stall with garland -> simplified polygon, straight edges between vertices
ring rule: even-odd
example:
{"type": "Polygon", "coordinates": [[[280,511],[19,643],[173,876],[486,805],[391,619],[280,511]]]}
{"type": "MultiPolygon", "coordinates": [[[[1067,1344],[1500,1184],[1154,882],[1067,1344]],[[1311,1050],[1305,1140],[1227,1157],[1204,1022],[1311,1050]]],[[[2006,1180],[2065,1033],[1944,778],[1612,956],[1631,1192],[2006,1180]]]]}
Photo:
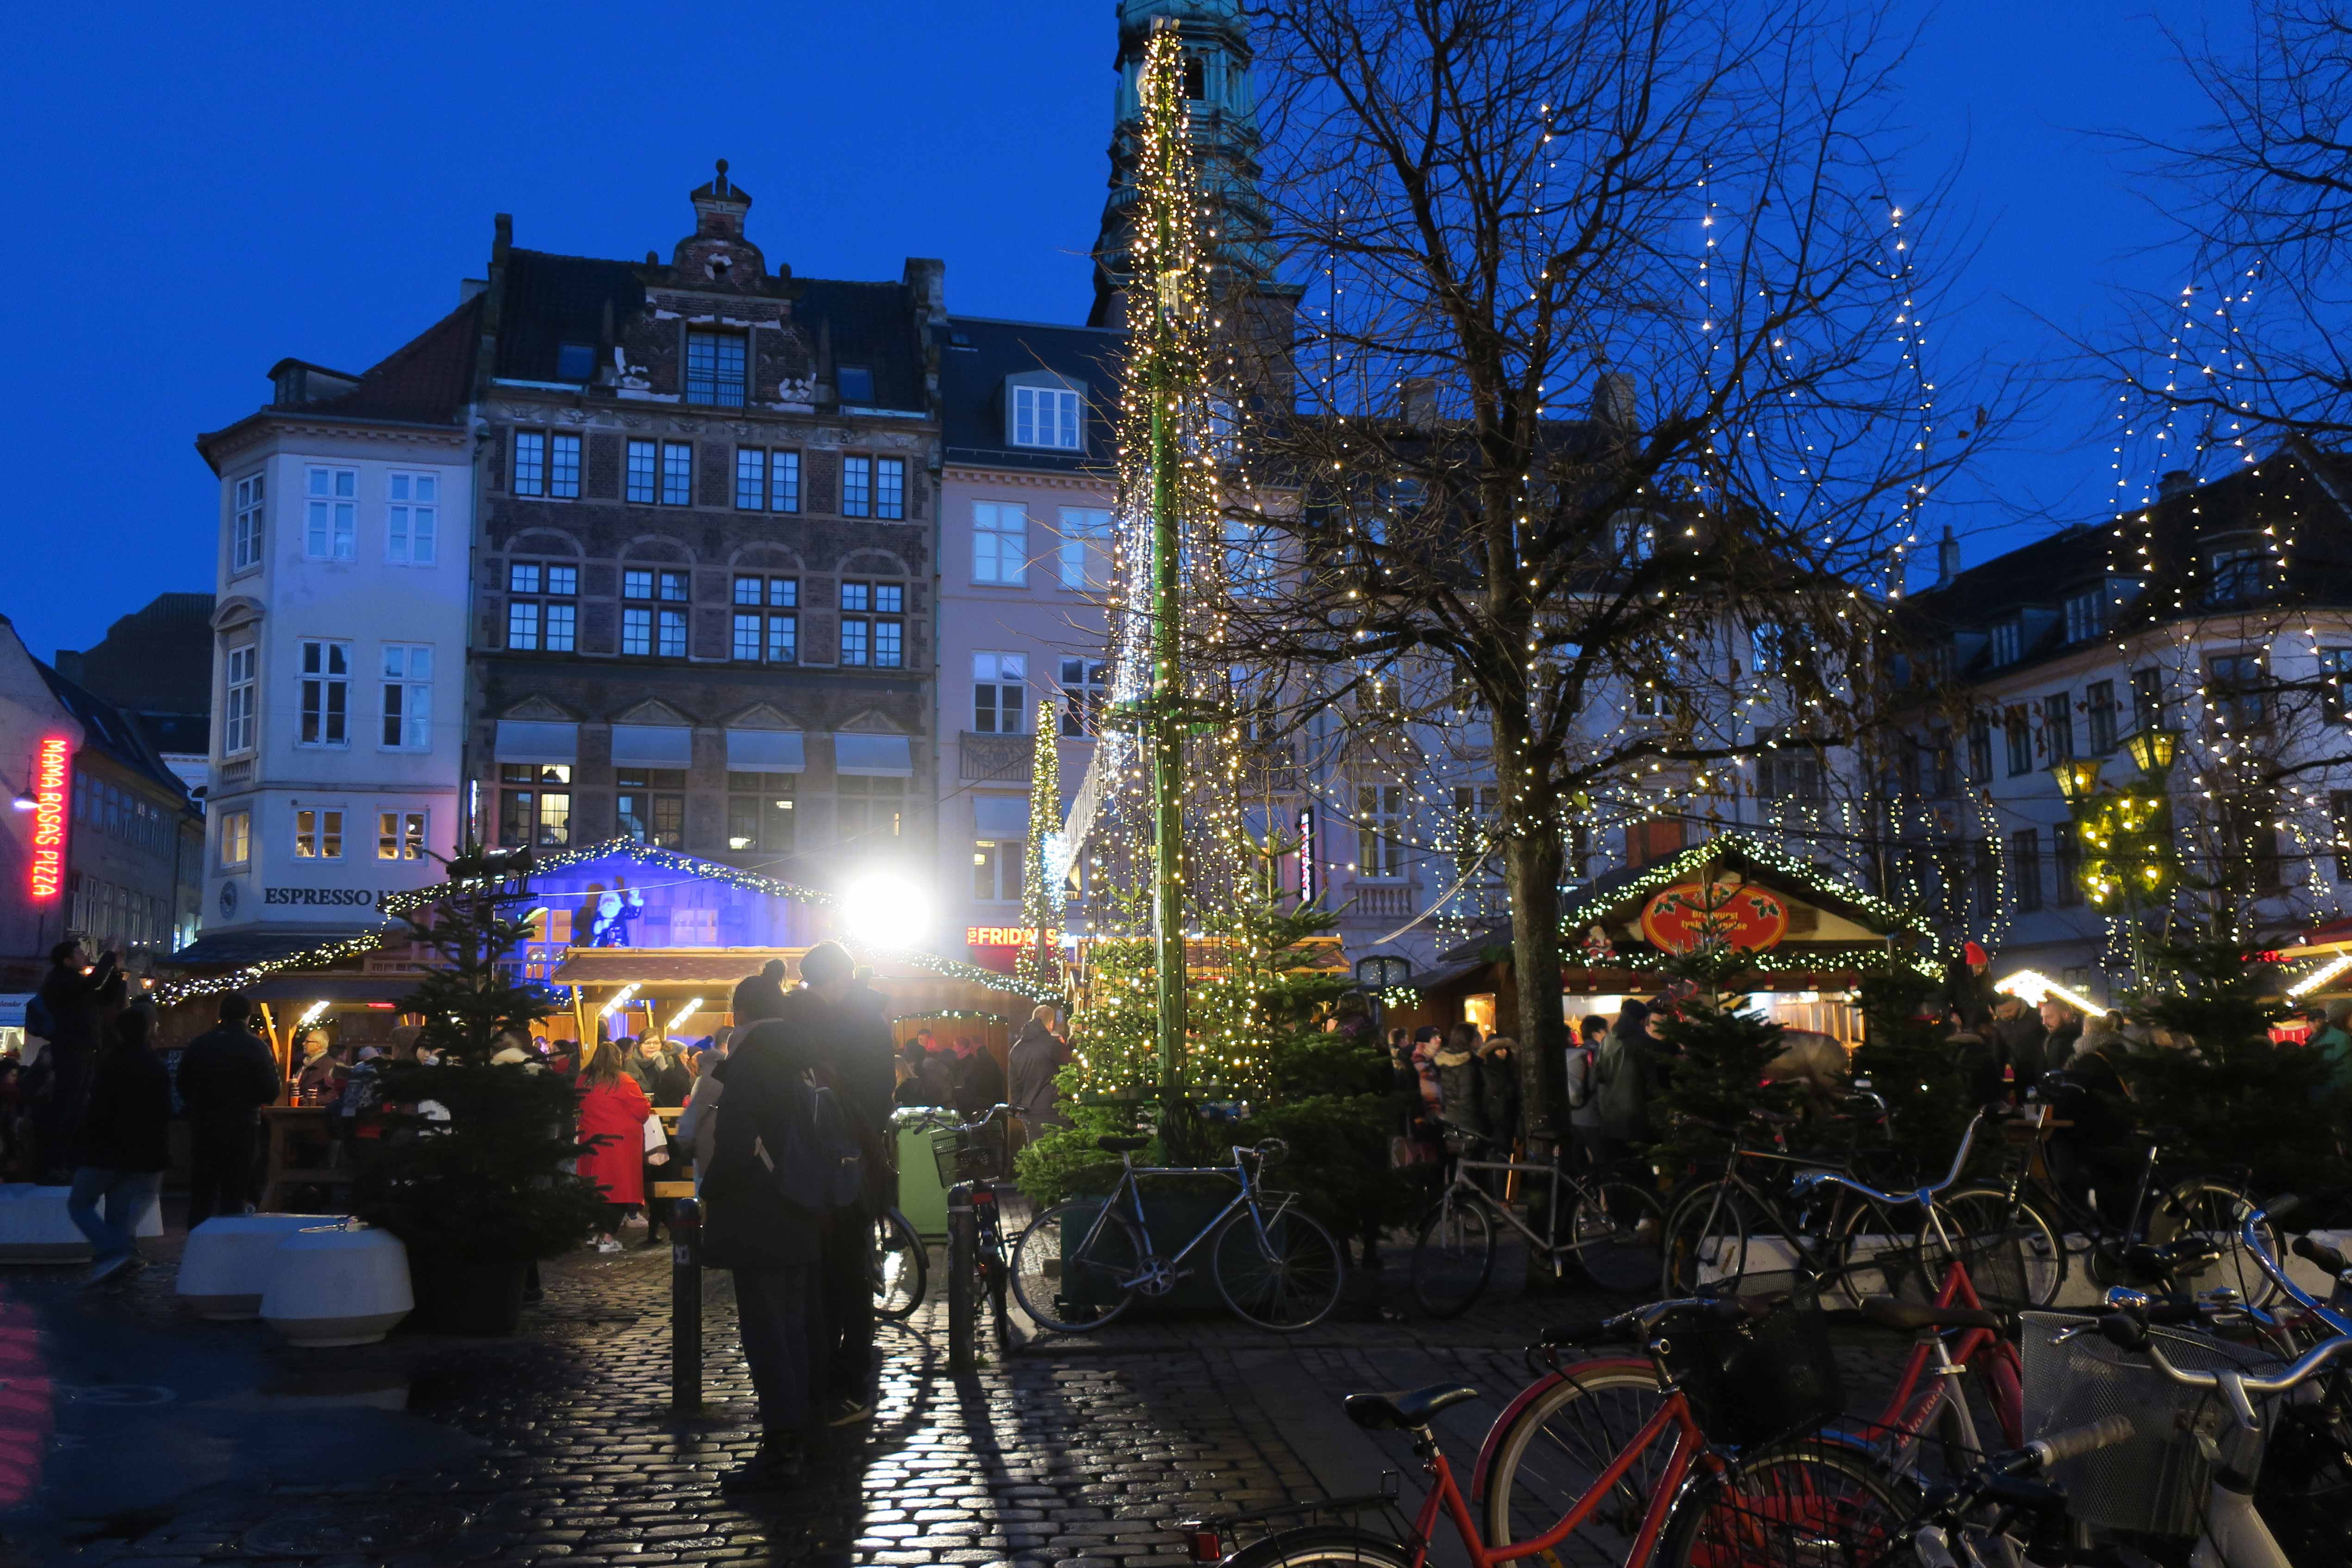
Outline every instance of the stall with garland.
{"type": "MultiPolygon", "coordinates": [[[[818,941],[840,936],[833,898],[822,892],[683,853],[618,839],[540,856],[528,879],[530,898],[521,907],[531,935],[516,956],[525,977],[549,984],[561,1003],[544,1028],[553,1040],[606,1039],[658,1032],[693,1040],[729,1023],[732,987],[774,958],[795,983],[800,956],[818,941]]],[[[402,1020],[396,1009],[428,960],[396,920],[376,929],[339,935],[251,961],[211,965],[158,990],[161,1001],[208,1012],[211,998],[236,989],[260,1002],[281,1061],[291,1066],[295,1036],[304,1026],[344,1044],[383,1043],[402,1020]]],[[[963,961],[921,951],[874,949],[850,942],[893,1017],[1004,1019],[1030,1005],[1020,982],[963,961]]],[[[437,884],[385,900],[387,915],[422,907],[440,895],[437,884]]]]}
{"type": "MultiPolygon", "coordinates": [[[[1627,997],[1647,999],[1665,988],[1665,965],[1711,933],[1748,954],[1755,1006],[1789,1028],[1818,1030],[1853,1045],[1861,1040],[1861,1019],[1853,999],[1864,967],[1891,954],[1930,976],[1942,973],[1946,946],[1922,917],[1745,835],[1722,834],[1641,867],[1622,870],[1566,891],[1563,900],[1560,986],[1565,1016],[1613,1015],[1627,997]]],[[[1508,966],[1509,930],[1499,926],[1456,946],[1390,1003],[1391,1026],[1448,1026],[1466,1019],[1505,1036],[1517,1033],[1517,995],[1508,966]]]]}

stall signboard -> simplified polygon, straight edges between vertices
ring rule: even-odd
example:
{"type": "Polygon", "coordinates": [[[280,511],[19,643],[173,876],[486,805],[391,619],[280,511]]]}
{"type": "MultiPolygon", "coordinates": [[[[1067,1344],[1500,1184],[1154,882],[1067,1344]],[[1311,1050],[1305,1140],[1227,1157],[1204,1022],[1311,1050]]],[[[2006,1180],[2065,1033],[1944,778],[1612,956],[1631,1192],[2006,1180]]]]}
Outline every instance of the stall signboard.
{"type": "Polygon", "coordinates": [[[1711,937],[1735,949],[1759,951],[1777,946],[1789,932],[1790,917],[1786,902],[1766,890],[1753,885],[1691,883],[1673,885],[1652,897],[1640,917],[1643,937],[1663,952],[1688,953],[1711,937]]]}
{"type": "Polygon", "coordinates": [[[28,890],[30,901],[38,904],[58,899],[64,888],[68,830],[68,798],[70,787],[70,741],[67,737],[45,736],[37,746],[32,774],[34,816],[28,890]]]}

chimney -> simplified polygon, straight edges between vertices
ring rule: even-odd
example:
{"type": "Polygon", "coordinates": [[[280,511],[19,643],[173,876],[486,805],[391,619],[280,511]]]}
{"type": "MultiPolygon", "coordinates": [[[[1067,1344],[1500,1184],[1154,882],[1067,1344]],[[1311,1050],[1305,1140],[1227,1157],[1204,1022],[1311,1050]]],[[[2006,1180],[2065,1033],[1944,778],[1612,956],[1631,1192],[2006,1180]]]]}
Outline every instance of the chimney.
{"type": "Polygon", "coordinates": [[[1637,430],[1636,385],[1633,376],[1624,372],[1602,372],[1595,378],[1590,413],[1595,422],[1622,433],[1630,434],[1637,430]]]}
{"type": "Polygon", "coordinates": [[[1407,425],[1421,429],[1433,429],[1438,422],[1438,383],[1436,378],[1425,376],[1408,376],[1401,382],[1401,417],[1407,425]]]}
{"type": "Polygon", "coordinates": [[[909,257],[904,261],[902,278],[904,284],[913,294],[928,322],[936,327],[943,323],[946,317],[944,302],[944,260],[931,258],[909,257]]]}
{"type": "Polygon", "coordinates": [[[1949,587],[1960,571],[1960,558],[1959,546],[1949,526],[1946,524],[1937,549],[1937,574],[1935,586],[1938,589],[1949,587]]]}
{"type": "Polygon", "coordinates": [[[494,214],[494,242],[491,260],[494,267],[503,262],[511,247],[513,221],[511,214],[502,213],[494,214]]]}
{"type": "Polygon", "coordinates": [[[2168,500],[2186,494],[2196,487],[2196,480],[2192,471],[2177,469],[2164,472],[2159,478],[2158,490],[2158,501],[2168,500]]]}

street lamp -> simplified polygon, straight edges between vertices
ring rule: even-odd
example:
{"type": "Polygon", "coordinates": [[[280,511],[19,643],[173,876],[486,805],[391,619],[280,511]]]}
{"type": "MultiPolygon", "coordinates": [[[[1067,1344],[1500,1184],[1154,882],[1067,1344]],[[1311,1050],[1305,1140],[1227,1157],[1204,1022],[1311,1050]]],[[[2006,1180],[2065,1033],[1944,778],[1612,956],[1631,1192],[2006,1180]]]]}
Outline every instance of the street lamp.
{"type": "Polygon", "coordinates": [[[2165,780],[2178,750],[2179,733],[2151,727],[2135,733],[2124,746],[2138,774],[2137,778],[2116,788],[2100,788],[2101,763],[2095,759],[2068,759],[2049,769],[2065,803],[2083,854],[2077,873],[2089,902],[2102,910],[2122,904],[2134,972],[2144,986],[2149,976],[2140,911],[2141,900],[2162,894],[2175,870],[2165,780]]]}
{"type": "Polygon", "coordinates": [[[2134,763],[2150,781],[2160,780],[2169,770],[2177,750],[2179,732],[2159,728],[2142,728],[2125,742],[2125,748],[2134,763]]]}

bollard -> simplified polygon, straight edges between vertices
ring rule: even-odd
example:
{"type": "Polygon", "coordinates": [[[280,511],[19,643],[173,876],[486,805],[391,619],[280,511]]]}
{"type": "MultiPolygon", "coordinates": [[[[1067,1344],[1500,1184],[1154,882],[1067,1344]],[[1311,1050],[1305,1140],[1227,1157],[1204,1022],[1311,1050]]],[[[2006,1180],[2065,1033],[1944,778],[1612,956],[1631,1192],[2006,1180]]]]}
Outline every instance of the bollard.
{"type": "Polygon", "coordinates": [[[698,1199],[688,1197],[676,1200],[671,1217],[673,1268],[672,1409],[683,1413],[699,1412],[702,1406],[702,1303],[700,1214],[698,1199]]]}
{"type": "Polygon", "coordinates": [[[973,1350],[976,1326],[976,1304],[972,1290],[976,1244],[976,1228],[971,1183],[959,1182],[948,1193],[948,1239],[946,1256],[948,1291],[949,1372],[955,1376],[975,1372],[973,1350]]]}

